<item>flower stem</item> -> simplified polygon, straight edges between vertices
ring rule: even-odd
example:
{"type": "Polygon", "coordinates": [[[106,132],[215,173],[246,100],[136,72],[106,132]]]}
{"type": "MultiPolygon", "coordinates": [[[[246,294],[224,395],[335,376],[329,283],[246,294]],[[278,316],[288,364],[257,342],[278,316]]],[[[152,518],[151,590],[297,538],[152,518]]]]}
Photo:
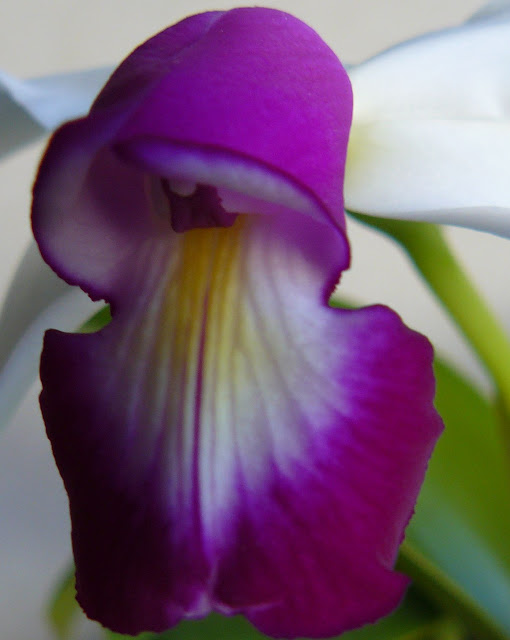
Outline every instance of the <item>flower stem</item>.
{"type": "MultiPolygon", "coordinates": [[[[406,251],[420,273],[467,338],[490,374],[498,390],[501,405],[505,415],[510,417],[510,342],[505,331],[452,253],[440,228],[428,223],[391,220],[362,215],[352,214],[356,219],[363,223],[377,228],[397,241],[406,251]]],[[[508,447],[510,447],[510,433],[506,433],[508,447]]]]}

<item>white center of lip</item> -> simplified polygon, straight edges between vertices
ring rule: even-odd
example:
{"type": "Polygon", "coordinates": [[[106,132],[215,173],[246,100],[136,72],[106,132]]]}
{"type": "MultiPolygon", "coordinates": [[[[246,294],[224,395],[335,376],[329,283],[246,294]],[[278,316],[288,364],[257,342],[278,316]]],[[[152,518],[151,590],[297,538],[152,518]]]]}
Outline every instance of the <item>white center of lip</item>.
{"type": "Polygon", "coordinates": [[[196,191],[197,185],[196,183],[190,181],[173,179],[168,181],[169,186],[171,191],[182,197],[188,197],[192,195],[196,191]]]}

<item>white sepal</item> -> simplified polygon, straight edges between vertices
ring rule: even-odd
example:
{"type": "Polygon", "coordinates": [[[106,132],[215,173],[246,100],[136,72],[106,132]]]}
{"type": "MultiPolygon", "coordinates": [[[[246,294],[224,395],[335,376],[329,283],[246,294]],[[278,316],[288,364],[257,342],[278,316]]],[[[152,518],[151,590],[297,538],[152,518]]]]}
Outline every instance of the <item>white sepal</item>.
{"type": "Polygon", "coordinates": [[[42,341],[45,330],[51,327],[66,331],[74,331],[101,307],[101,303],[95,304],[79,289],[68,285],[57,277],[42,260],[34,242],[29,247],[21,261],[9,288],[0,317],[0,426],[5,426],[28,390],[37,377],[42,341]]]}
{"type": "Polygon", "coordinates": [[[28,80],[20,80],[0,70],[0,157],[38,138],[47,131],[51,131],[66,121],[86,114],[93,100],[111,73],[111,68],[102,68],[71,73],[54,75],[28,80]]]}
{"type": "Polygon", "coordinates": [[[508,171],[510,164],[510,11],[492,8],[491,19],[479,19],[459,27],[421,37],[393,48],[350,70],[354,93],[354,121],[349,147],[345,186],[346,208],[366,214],[458,224],[510,237],[510,183],[508,171]]]}

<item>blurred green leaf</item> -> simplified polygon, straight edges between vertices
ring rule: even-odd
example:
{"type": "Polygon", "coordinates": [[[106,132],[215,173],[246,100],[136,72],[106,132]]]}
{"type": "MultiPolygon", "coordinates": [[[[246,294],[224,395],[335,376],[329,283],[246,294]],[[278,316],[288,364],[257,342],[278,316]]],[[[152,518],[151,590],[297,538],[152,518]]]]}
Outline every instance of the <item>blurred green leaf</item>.
{"type": "Polygon", "coordinates": [[[407,542],[435,564],[471,598],[476,601],[506,634],[510,634],[510,476],[496,411],[484,397],[442,361],[436,360],[437,392],[436,405],[445,422],[445,431],[432,458],[426,480],[419,499],[415,515],[407,531],[407,542]]]}
{"type": "Polygon", "coordinates": [[[440,359],[435,364],[437,383],[436,405],[445,422],[446,428],[431,461],[424,493],[436,492],[440,484],[443,499],[452,502],[476,531],[482,535],[498,553],[508,569],[510,568],[510,462],[506,457],[498,413],[493,405],[440,359]]]}
{"type": "Polygon", "coordinates": [[[397,563],[397,569],[411,578],[416,588],[423,595],[427,595],[431,601],[437,604],[443,612],[443,620],[442,625],[443,635],[449,636],[453,633],[457,634],[469,631],[474,637],[486,640],[507,640],[507,636],[502,630],[500,625],[491,618],[490,614],[458,584],[437,564],[427,558],[415,547],[406,540],[402,545],[397,563]]]}
{"type": "Polygon", "coordinates": [[[79,606],[76,601],[75,596],[75,578],[74,565],[66,571],[56,589],[48,609],[48,614],[51,625],[58,639],[65,640],[70,637],[70,633],[74,623],[76,615],[79,611],[79,606]]]}
{"type": "Polygon", "coordinates": [[[108,324],[111,320],[110,306],[106,305],[90,318],[79,328],[78,333],[92,333],[98,331],[108,324]]]}
{"type": "Polygon", "coordinates": [[[437,620],[412,631],[399,638],[398,640],[473,640],[473,636],[467,633],[465,629],[460,626],[458,620],[446,617],[437,620]]]}

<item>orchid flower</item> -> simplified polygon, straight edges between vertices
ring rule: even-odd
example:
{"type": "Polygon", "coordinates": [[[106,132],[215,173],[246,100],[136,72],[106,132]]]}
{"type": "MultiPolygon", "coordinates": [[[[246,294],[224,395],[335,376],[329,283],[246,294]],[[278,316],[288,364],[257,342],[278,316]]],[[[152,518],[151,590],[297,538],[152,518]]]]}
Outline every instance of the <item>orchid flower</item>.
{"type": "Polygon", "coordinates": [[[442,423],[433,406],[432,349],[426,339],[408,329],[392,310],[379,306],[353,311],[330,308],[328,300],[342,270],[349,265],[342,187],[352,108],[350,79],[334,54],[312,29],[286,13],[261,8],[199,14],[166,29],[136,49],[114,72],[86,117],[64,125],[53,135],[34,184],[33,230],[43,258],[63,280],[112,305],[112,322],[100,331],[84,335],[47,331],[41,361],[41,407],[54,455],[69,496],[78,599],[88,616],[118,632],[162,631],[184,618],[199,618],[213,611],[244,614],[258,629],[273,636],[329,636],[377,619],[398,605],[409,581],[392,568],[442,423]]]}
{"type": "MultiPolygon", "coordinates": [[[[349,210],[373,214],[453,223],[509,235],[508,196],[505,167],[508,163],[508,102],[505,96],[505,71],[508,61],[509,2],[496,2],[487,10],[462,27],[411,41],[349,71],[355,94],[353,122],[346,168],[345,201],[349,210]]],[[[22,83],[11,78],[0,77],[5,89],[0,96],[0,111],[6,106],[8,115],[20,118],[19,137],[0,136],[6,151],[66,119],[84,113],[95,92],[91,86],[88,101],[86,90],[81,95],[81,101],[68,108],[69,78],[59,77],[60,86],[55,91],[53,79],[22,83]],[[52,122],[45,120],[41,113],[51,113],[52,122]],[[53,106],[47,111],[38,111],[45,103],[53,106]]],[[[212,605],[225,611],[242,610],[263,630],[274,630],[254,615],[253,602],[229,609],[216,602],[212,605]]],[[[172,182],[171,191],[184,199],[196,180],[172,182]]],[[[27,304],[25,322],[16,328],[20,336],[35,313],[27,304]]],[[[104,69],[92,74],[98,89],[107,75],[104,69]]],[[[162,191],[152,190],[152,203],[157,209],[162,191]]],[[[336,321],[340,326],[350,314],[335,311],[336,321]]],[[[282,302],[282,308],[294,314],[296,302],[282,302]]],[[[5,309],[7,316],[20,316],[13,304],[5,309]]],[[[236,566],[244,583],[245,569],[236,559],[236,566]]],[[[10,362],[18,363],[24,358],[15,352],[10,362]]],[[[124,154],[123,162],[136,162],[137,158],[124,154]]],[[[50,277],[47,270],[41,280],[44,286],[50,277]]],[[[196,615],[181,608],[180,616],[196,615]]],[[[143,171],[147,169],[144,159],[137,167],[143,171]]],[[[163,200],[174,196],[163,190],[163,200]]],[[[33,265],[35,253],[31,250],[30,257],[33,265]]],[[[59,295],[58,284],[51,290],[59,295]]],[[[307,633],[302,625],[297,633],[307,633]]],[[[309,635],[322,633],[315,628],[309,635]]],[[[371,615],[364,609],[365,621],[371,615]]],[[[321,616],[319,607],[313,616],[321,616]]],[[[335,629],[343,628],[338,621],[335,629]]]]}

